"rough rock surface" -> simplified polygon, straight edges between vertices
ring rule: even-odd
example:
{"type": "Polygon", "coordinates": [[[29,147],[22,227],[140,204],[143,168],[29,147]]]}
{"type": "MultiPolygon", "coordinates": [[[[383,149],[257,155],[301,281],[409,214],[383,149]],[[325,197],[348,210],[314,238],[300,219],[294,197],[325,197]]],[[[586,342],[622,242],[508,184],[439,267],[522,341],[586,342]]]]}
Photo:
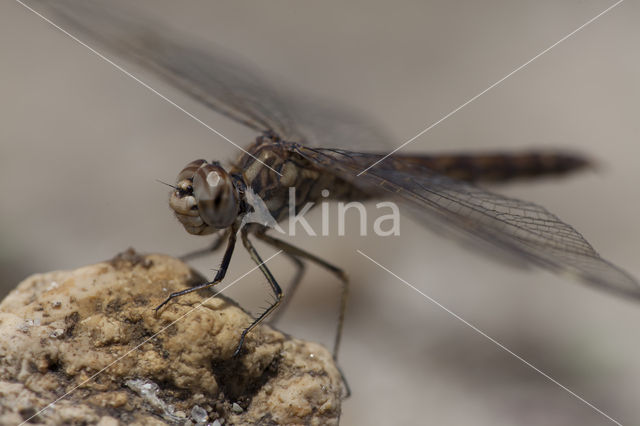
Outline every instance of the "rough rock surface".
{"type": "Polygon", "coordinates": [[[341,379],[329,353],[322,346],[289,338],[265,325],[248,334],[242,354],[235,360],[232,356],[240,332],[251,320],[233,301],[222,297],[208,298],[213,293],[207,290],[191,293],[171,302],[156,315],[153,309],[171,292],[185,288],[203,279],[177,259],[160,255],[140,256],[129,250],[110,261],[73,270],[34,275],[22,283],[0,303],[0,424],[18,424],[28,419],[33,424],[193,424],[197,423],[246,424],[337,424],[340,412],[341,379]],[[39,412],[55,400],[55,405],[39,412]]]}

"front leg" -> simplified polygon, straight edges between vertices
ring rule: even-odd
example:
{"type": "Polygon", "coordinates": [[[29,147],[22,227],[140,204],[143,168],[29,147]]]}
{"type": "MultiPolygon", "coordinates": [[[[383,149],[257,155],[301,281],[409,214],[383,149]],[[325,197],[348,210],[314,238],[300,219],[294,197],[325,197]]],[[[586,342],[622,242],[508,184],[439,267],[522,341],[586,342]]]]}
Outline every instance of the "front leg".
{"type": "Polygon", "coordinates": [[[210,287],[215,285],[222,281],[224,278],[230,263],[231,258],[233,253],[236,241],[236,231],[233,226],[229,233],[227,245],[221,264],[220,268],[217,272],[213,281],[203,283],[182,291],[172,293],[168,298],[155,308],[156,313],[172,299],[201,289],[210,287]]]}

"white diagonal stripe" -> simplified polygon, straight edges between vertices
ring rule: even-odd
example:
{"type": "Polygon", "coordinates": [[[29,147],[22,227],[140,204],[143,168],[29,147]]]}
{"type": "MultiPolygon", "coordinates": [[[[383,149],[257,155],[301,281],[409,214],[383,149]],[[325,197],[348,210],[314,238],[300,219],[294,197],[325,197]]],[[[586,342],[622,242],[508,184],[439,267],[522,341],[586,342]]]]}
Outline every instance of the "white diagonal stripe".
{"type": "Polygon", "coordinates": [[[622,3],[625,0],[618,0],[618,1],[565,36],[530,59],[497,81],[481,92],[471,98],[438,120],[430,125],[389,153],[357,174],[359,176],[407,145],[456,113],[510,77],[569,38],[622,3]]]}
{"type": "Polygon", "coordinates": [[[125,353],[91,376],[74,387],[69,391],[28,418],[18,425],[22,426],[60,401],[68,396],[80,387],[91,381],[110,367],[118,362],[166,330],[173,325],[204,305],[206,302],[220,294],[224,291],[229,288],[276,256],[283,252],[280,250],[261,263],[255,266],[226,286],[221,289],[211,296],[208,297],[194,307],[148,338],[125,353]]]}
{"type": "Polygon", "coordinates": [[[461,322],[475,331],[523,363],[579,400],[615,424],[622,426],[622,424],[574,392],[540,369],[511,350],[495,339],[490,336],[474,325],[470,323],[463,318],[417,288],[384,266],[358,249],[356,251],[376,265],[387,272],[431,302],[436,305],[461,322]]]}
{"type": "Polygon", "coordinates": [[[212,127],[182,107],[172,100],[141,80],[130,72],[73,35],[50,20],[20,0],[15,1],[32,12],[42,19],[102,59],[158,96],[188,116],[226,141],[264,165],[280,176],[283,175],[272,168],[237,144],[217,130],[212,127]]]}

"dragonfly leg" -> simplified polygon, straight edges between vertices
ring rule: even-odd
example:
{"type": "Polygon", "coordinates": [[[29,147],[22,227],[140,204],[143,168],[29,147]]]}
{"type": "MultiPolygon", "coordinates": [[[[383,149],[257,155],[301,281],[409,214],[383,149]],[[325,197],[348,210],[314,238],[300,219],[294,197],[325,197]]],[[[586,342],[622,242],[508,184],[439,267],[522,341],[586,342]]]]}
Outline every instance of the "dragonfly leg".
{"type": "Polygon", "coordinates": [[[189,260],[201,257],[214,252],[218,250],[222,246],[224,241],[228,239],[229,228],[223,232],[216,234],[214,240],[210,246],[203,249],[192,251],[183,255],[178,258],[185,262],[189,260]]]}
{"type": "Polygon", "coordinates": [[[276,323],[280,319],[281,315],[285,312],[287,307],[292,299],[300,283],[305,272],[306,266],[300,258],[285,251],[282,252],[294,263],[296,271],[294,276],[289,284],[286,296],[283,299],[278,310],[273,314],[269,322],[271,324],[276,323]]]}
{"type": "Polygon", "coordinates": [[[279,285],[271,273],[262,260],[249,239],[246,228],[243,228],[241,232],[241,236],[243,244],[253,260],[258,266],[267,279],[273,291],[275,298],[274,302],[264,311],[246,328],[242,332],[237,346],[232,357],[237,357],[241,351],[246,335],[254,328],[258,325],[270,314],[278,307],[282,299],[283,293],[279,285]]]}
{"type": "Polygon", "coordinates": [[[212,281],[206,282],[184,290],[170,294],[168,298],[155,308],[156,313],[172,299],[201,289],[210,287],[215,285],[223,280],[228,269],[235,245],[236,241],[236,233],[233,229],[229,232],[227,245],[221,264],[220,268],[217,272],[215,277],[212,281]]]}
{"type": "Polygon", "coordinates": [[[342,282],[342,289],[338,322],[335,338],[333,352],[333,358],[337,360],[337,356],[341,340],[342,332],[349,291],[349,279],[345,272],[341,269],[312,254],[307,252],[284,241],[265,234],[264,232],[257,232],[256,237],[269,244],[284,251],[284,252],[296,257],[303,258],[313,262],[335,274],[342,282]]]}

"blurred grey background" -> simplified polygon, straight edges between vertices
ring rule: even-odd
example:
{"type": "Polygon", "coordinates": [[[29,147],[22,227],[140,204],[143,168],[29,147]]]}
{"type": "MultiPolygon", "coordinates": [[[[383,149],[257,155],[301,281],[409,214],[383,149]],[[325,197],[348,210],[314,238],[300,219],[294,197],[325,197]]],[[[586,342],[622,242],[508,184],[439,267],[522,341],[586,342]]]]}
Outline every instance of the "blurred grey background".
{"type": "MultiPolygon", "coordinates": [[[[640,379],[640,306],[543,271],[510,269],[470,252],[405,219],[399,238],[357,237],[355,229],[348,238],[295,237],[295,243],[348,270],[353,285],[340,361],[354,393],[344,404],[343,424],[610,425],[610,421],[356,253],[360,249],[623,424],[640,424],[637,396],[640,379]]],[[[227,161],[239,154],[235,148],[14,1],[0,4],[0,219],[0,261],[3,295],[30,273],[73,268],[107,259],[130,246],[140,251],[178,255],[209,244],[207,239],[188,235],[169,212],[167,189],[154,179],[172,182],[185,163],[200,157],[227,161]]],[[[411,137],[613,4],[599,0],[543,1],[407,1],[309,2],[272,0],[267,2],[137,1],[136,7],[194,37],[214,44],[254,64],[256,72],[310,98],[317,96],[367,113],[389,130],[391,149],[411,137]]],[[[542,204],[582,232],[603,256],[640,278],[640,233],[639,100],[640,52],[638,48],[640,4],[628,0],[411,144],[406,151],[466,150],[559,147],[579,150],[600,161],[600,170],[568,178],[499,188],[504,193],[542,204]]],[[[285,332],[331,345],[338,304],[338,283],[325,272],[311,265],[300,291],[278,325],[285,332]]],[[[140,77],[241,146],[256,136],[147,76],[140,77]]],[[[255,272],[226,292],[254,312],[267,296],[266,281],[255,272]]],[[[239,248],[227,277],[232,280],[253,266],[248,256],[239,248]]],[[[275,258],[270,266],[283,283],[292,275],[287,258],[275,258]]],[[[218,255],[193,263],[207,276],[220,264],[218,255]]],[[[261,245],[264,258],[274,251],[261,245]]],[[[311,218],[320,226],[318,211],[311,218]]]]}

